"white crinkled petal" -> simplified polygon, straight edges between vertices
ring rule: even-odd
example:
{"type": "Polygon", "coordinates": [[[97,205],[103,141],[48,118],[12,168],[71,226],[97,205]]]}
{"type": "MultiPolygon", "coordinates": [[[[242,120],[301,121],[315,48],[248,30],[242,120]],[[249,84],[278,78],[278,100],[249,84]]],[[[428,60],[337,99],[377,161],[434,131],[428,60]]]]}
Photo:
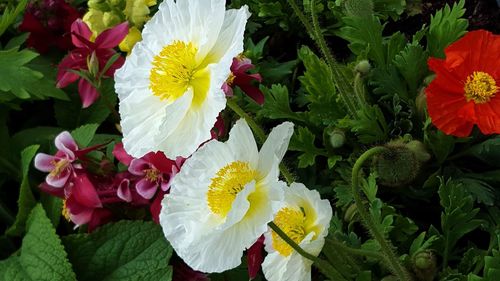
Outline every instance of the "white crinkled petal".
{"type": "Polygon", "coordinates": [[[259,152],[259,159],[258,168],[264,176],[270,173],[276,174],[278,167],[275,163],[280,163],[285,154],[287,150],[290,139],[293,134],[293,123],[289,122],[285,122],[273,128],[273,129],[264,143],[259,152]]]}
{"type": "Polygon", "coordinates": [[[241,161],[248,162],[252,168],[256,168],[258,159],[258,149],[252,132],[248,125],[244,119],[239,119],[233,126],[230,131],[228,140],[226,143],[231,150],[236,159],[238,159],[241,161]]]}
{"type": "Polygon", "coordinates": [[[311,281],[311,270],[312,262],[305,258],[294,252],[289,256],[285,257],[276,252],[267,255],[262,265],[262,269],[267,281],[311,281]]]}

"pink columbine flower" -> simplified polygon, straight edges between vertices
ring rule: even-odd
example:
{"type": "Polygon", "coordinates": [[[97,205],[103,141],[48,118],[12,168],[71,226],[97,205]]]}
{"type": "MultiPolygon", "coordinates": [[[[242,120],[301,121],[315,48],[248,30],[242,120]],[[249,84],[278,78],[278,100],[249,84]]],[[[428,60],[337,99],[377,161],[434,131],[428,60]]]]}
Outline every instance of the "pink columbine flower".
{"type": "Polygon", "coordinates": [[[60,188],[64,187],[73,175],[74,168],[73,163],[77,158],[75,153],[78,151],[78,146],[68,131],[64,131],[55,138],[55,145],[58,150],[55,155],[50,155],[43,153],[38,153],[35,158],[34,165],[38,170],[49,173],[46,177],[46,183],[55,188],[60,188]]]}
{"type": "Polygon", "coordinates": [[[237,56],[239,57],[234,58],[231,66],[231,73],[227,81],[223,84],[222,88],[226,95],[227,96],[233,96],[233,91],[232,87],[237,86],[247,95],[260,105],[264,104],[264,96],[257,86],[252,85],[255,81],[260,82],[263,80],[260,74],[249,74],[246,72],[256,67],[252,63],[250,59],[242,56],[237,56]]]}
{"type": "Polygon", "coordinates": [[[103,69],[110,58],[116,54],[115,47],[124,39],[128,32],[128,24],[125,22],[105,31],[98,35],[95,41],[91,41],[92,32],[85,22],[78,18],[71,26],[72,43],[76,48],[69,53],[60,63],[58,67],[57,84],[57,88],[63,88],[80,79],[78,85],[79,93],[82,101],[83,109],[94,103],[99,96],[99,93],[92,83],[86,78],[81,77],[70,70],[82,71],[88,74],[89,79],[93,79],[98,82],[103,76],[113,77],[115,71],[122,66],[124,62],[124,58],[120,56],[104,73],[100,73],[103,69]]]}

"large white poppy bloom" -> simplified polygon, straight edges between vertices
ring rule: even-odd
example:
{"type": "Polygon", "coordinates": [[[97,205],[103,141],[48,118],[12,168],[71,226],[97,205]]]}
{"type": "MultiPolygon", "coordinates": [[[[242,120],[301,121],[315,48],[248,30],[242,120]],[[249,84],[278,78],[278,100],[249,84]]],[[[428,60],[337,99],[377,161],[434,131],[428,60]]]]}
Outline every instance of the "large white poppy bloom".
{"type": "Polygon", "coordinates": [[[205,141],[211,138],[210,130],[213,126],[220,111],[225,108],[226,100],[221,87],[229,76],[232,59],[243,51],[243,35],[249,12],[246,6],[236,10],[225,10],[225,0],[165,0],[161,4],[157,13],[146,24],[142,33],[143,40],[135,45],[130,55],[121,69],[117,70],[115,77],[115,87],[120,100],[119,106],[124,147],[129,154],[138,158],[149,152],[163,151],[169,159],[174,159],[178,156],[188,157],[205,141]]]}
{"type": "Polygon", "coordinates": [[[220,272],[239,266],[244,250],[250,247],[267,229],[267,223],[273,219],[273,210],[279,207],[283,198],[283,190],[287,184],[278,180],[280,163],[287,149],[290,138],[293,133],[293,123],[286,122],[274,128],[259,152],[252,133],[245,120],[241,119],[233,127],[228,141],[224,143],[214,140],[207,143],[194,153],[184,164],[180,172],[173,180],[170,194],[166,195],[162,202],[162,210],[160,214],[160,223],[166,237],[179,256],[193,269],[205,272],[220,272]]]}
{"type": "MultiPolygon", "coordinates": [[[[281,229],[296,243],[300,246],[307,252],[317,257],[321,251],[325,241],[324,237],[327,235],[330,221],[332,216],[332,209],[328,200],[321,200],[319,193],[315,190],[309,190],[303,184],[297,183],[293,183],[289,188],[285,190],[285,198],[283,203],[277,212],[273,221],[281,229]]],[[[271,230],[265,234],[265,248],[268,253],[262,265],[263,272],[267,280],[272,281],[311,281],[311,269],[312,261],[303,257],[273,231],[271,230]]]]}

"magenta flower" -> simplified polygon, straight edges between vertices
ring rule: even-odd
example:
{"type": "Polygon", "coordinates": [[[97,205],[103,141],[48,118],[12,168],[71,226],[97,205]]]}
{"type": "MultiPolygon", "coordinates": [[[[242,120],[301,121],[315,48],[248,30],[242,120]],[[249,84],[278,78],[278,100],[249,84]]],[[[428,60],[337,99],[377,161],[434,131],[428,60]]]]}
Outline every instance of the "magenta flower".
{"type": "Polygon", "coordinates": [[[111,57],[116,54],[115,47],[124,39],[128,32],[128,26],[127,22],[118,25],[101,33],[92,43],[91,39],[92,33],[90,29],[81,19],[77,19],[71,26],[71,30],[72,42],[76,49],[72,50],[60,63],[58,67],[57,84],[57,88],[63,88],[79,79],[78,87],[83,109],[93,104],[100,95],[94,85],[98,84],[102,76],[113,77],[115,71],[122,66],[124,62],[124,58],[120,56],[108,69],[103,69],[111,57]],[[84,78],[70,70],[83,72],[87,77],[84,78]]]}
{"type": "Polygon", "coordinates": [[[251,280],[256,278],[261,268],[264,258],[263,254],[264,246],[264,237],[263,235],[248,249],[247,254],[247,260],[249,279],[251,280]]]}
{"type": "Polygon", "coordinates": [[[57,188],[61,188],[65,186],[70,178],[72,177],[74,169],[73,163],[76,159],[76,153],[78,150],[78,146],[68,131],[64,131],[55,138],[55,145],[58,150],[54,156],[43,153],[38,153],[35,158],[34,165],[38,170],[49,173],[46,177],[46,183],[51,186],[57,188]]]}
{"type": "Polygon", "coordinates": [[[133,159],[130,164],[128,171],[132,174],[142,178],[136,183],[136,190],[144,199],[151,199],[156,193],[159,186],[163,192],[167,191],[170,187],[171,181],[175,175],[179,170],[175,162],[169,159],[161,152],[152,153],[152,152],[139,159],[133,159]]]}
{"type": "Polygon", "coordinates": [[[94,186],[85,172],[76,172],[72,184],[67,190],[65,205],[69,215],[70,220],[78,226],[86,224],[91,221],[93,215],[95,210],[104,207],[94,186]]]}
{"type": "Polygon", "coordinates": [[[260,105],[264,104],[264,96],[258,87],[253,85],[255,81],[259,82],[263,81],[261,75],[257,73],[255,74],[249,74],[246,72],[256,67],[252,64],[251,60],[245,57],[241,56],[234,58],[231,66],[231,72],[230,76],[224,84],[223,84],[222,88],[226,95],[227,96],[233,96],[233,91],[232,87],[237,86],[247,95],[260,105]]]}

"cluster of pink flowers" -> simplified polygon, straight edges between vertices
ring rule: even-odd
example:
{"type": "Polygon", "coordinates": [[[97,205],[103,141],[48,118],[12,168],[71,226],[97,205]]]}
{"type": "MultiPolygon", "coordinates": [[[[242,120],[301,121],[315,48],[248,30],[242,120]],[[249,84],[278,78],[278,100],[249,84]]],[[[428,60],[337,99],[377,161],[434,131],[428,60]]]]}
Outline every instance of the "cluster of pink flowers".
{"type": "Polygon", "coordinates": [[[134,159],[125,152],[121,144],[116,145],[113,153],[118,160],[129,168],[124,172],[116,172],[116,167],[107,159],[96,160],[87,156],[88,153],[105,145],[101,145],[80,149],[75,141],[69,133],[65,131],[59,134],[55,139],[55,145],[58,150],[54,156],[42,153],[37,154],[35,158],[35,166],[38,170],[49,173],[46,177],[45,182],[40,185],[41,190],[64,200],[64,213],[66,217],[78,226],[87,224],[89,231],[112,220],[114,215],[109,207],[113,204],[127,204],[138,207],[150,206],[153,220],[158,221],[161,200],[170,187],[170,182],[173,177],[180,169],[184,159],[178,158],[176,162],[168,159],[161,153],[150,153],[139,159],[134,159]]]}

